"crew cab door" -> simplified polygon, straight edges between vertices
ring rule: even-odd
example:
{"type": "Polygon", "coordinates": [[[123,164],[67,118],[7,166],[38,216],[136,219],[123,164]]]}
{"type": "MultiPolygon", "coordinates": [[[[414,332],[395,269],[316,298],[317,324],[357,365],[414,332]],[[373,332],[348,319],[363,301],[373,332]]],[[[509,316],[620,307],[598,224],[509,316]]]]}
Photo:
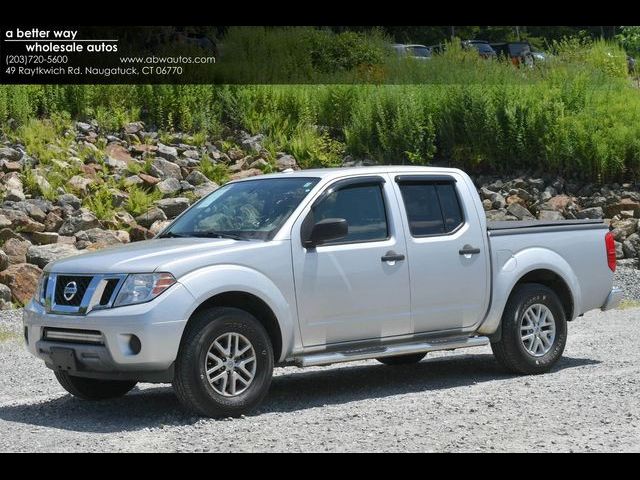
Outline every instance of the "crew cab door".
{"type": "Polygon", "coordinates": [[[470,192],[464,177],[454,173],[446,175],[396,175],[393,182],[401,207],[406,236],[411,283],[411,307],[414,333],[464,329],[471,327],[482,319],[487,309],[490,285],[489,270],[489,258],[485,242],[485,232],[478,215],[484,213],[476,211],[474,197],[476,191],[470,192]]]}
{"type": "Polygon", "coordinates": [[[364,340],[411,333],[409,275],[405,249],[405,241],[397,203],[390,179],[387,175],[368,175],[333,181],[304,211],[294,225],[291,236],[294,274],[299,321],[303,346],[309,346],[356,340],[364,340]],[[348,236],[306,249],[302,242],[313,224],[328,218],[342,218],[348,222],[348,236]]]}

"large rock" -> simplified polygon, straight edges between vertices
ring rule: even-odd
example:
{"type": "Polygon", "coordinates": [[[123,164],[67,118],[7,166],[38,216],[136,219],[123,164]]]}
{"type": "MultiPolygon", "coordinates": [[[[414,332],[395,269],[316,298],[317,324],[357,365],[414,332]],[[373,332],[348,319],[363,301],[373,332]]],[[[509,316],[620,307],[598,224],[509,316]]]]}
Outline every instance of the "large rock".
{"type": "Polygon", "coordinates": [[[488,221],[511,221],[518,220],[518,218],[510,214],[503,210],[492,210],[484,212],[488,221]]]}
{"type": "Polygon", "coordinates": [[[105,230],[98,228],[94,228],[84,231],[78,231],[75,235],[78,242],[85,242],[91,244],[97,248],[101,248],[112,245],[116,245],[128,243],[129,238],[127,234],[126,238],[120,233],[110,230],[105,230]]]}
{"type": "Polygon", "coordinates": [[[153,162],[151,168],[151,172],[154,176],[159,177],[162,179],[171,178],[182,179],[182,175],[181,170],[179,166],[163,158],[156,158],[153,162]]]}
{"type": "Polygon", "coordinates": [[[32,219],[26,214],[20,210],[8,209],[1,209],[0,214],[7,218],[11,221],[11,228],[18,232],[28,232],[45,231],[45,225],[32,219]]]}
{"type": "Polygon", "coordinates": [[[623,250],[625,257],[629,258],[633,258],[637,257],[640,250],[640,235],[637,233],[632,233],[623,243],[623,250]]]}
{"type": "Polygon", "coordinates": [[[579,219],[601,219],[604,217],[604,213],[602,207],[589,207],[591,208],[586,208],[576,212],[576,217],[579,219]]]}
{"type": "Polygon", "coordinates": [[[507,212],[516,217],[520,220],[532,220],[536,218],[523,206],[519,203],[513,203],[507,208],[507,212]]]}
{"type": "Polygon", "coordinates": [[[31,242],[22,239],[14,238],[10,238],[4,242],[3,249],[7,255],[10,264],[17,264],[26,262],[26,256],[28,249],[32,246],[31,242]]]}
{"type": "Polygon", "coordinates": [[[0,250],[0,271],[5,270],[9,265],[9,258],[7,254],[2,250],[0,250]]]}
{"type": "Polygon", "coordinates": [[[276,161],[276,166],[279,171],[282,171],[288,169],[297,169],[298,167],[296,160],[293,156],[289,155],[284,155],[279,157],[276,161]]]}
{"type": "Polygon", "coordinates": [[[23,305],[27,304],[35,293],[42,271],[39,267],[31,264],[23,263],[12,265],[1,273],[0,271],[0,283],[7,285],[10,288],[13,300],[23,305]]]}
{"type": "Polygon", "coordinates": [[[45,231],[48,232],[57,232],[61,226],[65,222],[60,216],[53,212],[49,212],[46,217],[44,221],[45,231]]]}
{"type": "Polygon", "coordinates": [[[5,159],[11,162],[19,161],[22,157],[22,153],[14,148],[6,147],[0,147],[0,159],[5,159]]]}
{"type": "Polygon", "coordinates": [[[633,200],[629,198],[622,198],[619,202],[609,205],[604,208],[604,214],[606,214],[607,218],[611,218],[619,214],[623,211],[634,211],[634,216],[639,217],[640,215],[640,203],[633,200]]]}
{"type": "Polygon", "coordinates": [[[0,243],[5,242],[10,239],[16,239],[21,241],[25,240],[23,236],[12,229],[8,228],[3,228],[1,229],[0,230],[0,243]]]}
{"type": "Polygon", "coordinates": [[[192,185],[197,186],[209,182],[209,180],[202,172],[195,170],[194,170],[184,179],[192,185]]]}
{"type": "Polygon", "coordinates": [[[88,187],[96,182],[89,178],[79,175],[75,175],[68,180],[68,186],[73,190],[83,195],[87,195],[88,191],[88,187]]]}
{"type": "Polygon", "coordinates": [[[553,210],[540,210],[538,213],[538,219],[544,221],[559,221],[564,220],[564,217],[561,212],[553,210]]]}
{"type": "Polygon", "coordinates": [[[11,291],[9,287],[5,285],[0,283],[0,310],[9,310],[13,308],[11,291]]]}
{"type": "Polygon", "coordinates": [[[181,184],[179,180],[175,178],[168,178],[156,184],[157,189],[161,192],[163,196],[169,196],[173,195],[177,193],[181,190],[181,184]]]}
{"type": "Polygon", "coordinates": [[[632,218],[628,218],[620,220],[611,222],[611,226],[613,227],[612,233],[616,241],[621,242],[625,240],[629,236],[637,231],[638,219],[632,218]]]}
{"type": "Polygon", "coordinates": [[[140,225],[133,225],[130,230],[130,235],[131,241],[140,241],[149,239],[153,238],[153,234],[146,228],[140,225]]]}
{"type": "Polygon", "coordinates": [[[149,230],[150,234],[154,235],[154,236],[161,232],[163,230],[170,225],[171,221],[155,221],[151,226],[149,230]]]}
{"type": "Polygon", "coordinates": [[[135,218],[136,222],[143,227],[150,228],[153,223],[157,221],[163,221],[167,220],[167,217],[163,210],[157,207],[153,207],[143,214],[135,218]]]}
{"type": "Polygon", "coordinates": [[[248,150],[252,150],[258,152],[262,150],[262,143],[261,143],[264,139],[264,135],[259,134],[252,136],[247,136],[241,141],[241,145],[248,150]]]}
{"type": "Polygon", "coordinates": [[[43,245],[54,244],[58,242],[59,237],[58,233],[49,231],[50,232],[35,232],[27,234],[23,234],[34,244],[43,245]]]}
{"type": "Polygon", "coordinates": [[[489,201],[492,209],[499,210],[506,207],[506,201],[504,197],[500,194],[496,192],[492,191],[487,188],[483,187],[480,192],[483,199],[489,201]]]}
{"type": "Polygon", "coordinates": [[[136,134],[140,132],[144,129],[144,124],[141,122],[132,122],[124,125],[123,129],[125,133],[132,135],[136,134]]]}
{"type": "Polygon", "coordinates": [[[22,166],[20,162],[14,161],[14,162],[3,159],[1,160],[0,161],[0,170],[3,172],[18,172],[22,170],[22,166]]]}
{"type": "Polygon", "coordinates": [[[116,165],[120,165],[120,168],[127,168],[125,167],[132,163],[137,163],[135,159],[130,155],[127,149],[123,146],[117,143],[109,143],[105,149],[107,157],[106,161],[107,165],[112,166],[108,162],[111,160],[114,166],[116,165]]]}
{"type": "Polygon", "coordinates": [[[164,158],[170,162],[176,162],[178,158],[178,153],[176,148],[159,143],[158,148],[156,154],[160,157],[164,158]]]}
{"type": "Polygon", "coordinates": [[[196,186],[193,192],[196,198],[201,198],[211,193],[219,188],[218,184],[214,182],[209,182],[196,186]]]}
{"type": "Polygon", "coordinates": [[[155,177],[141,172],[141,173],[138,174],[138,176],[146,185],[153,186],[157,184],[161,181],[160,178],[155,177]]]}
{"type": "Polygon", "coordinates": [[[548,200],[539,207],[542,210],[546,210],[565,211],[569,207],[573,205],[573,200],[570,196],[564,195],[556,195],[548,200]]]}
{"type": "Polygon", "coordinates": [[[38,267],[43,268],[49,263],[60,259],[83,253],[85,253],[77,249],[72,245],[60,243],[46,245],[34,246],[29,247],[26,257],[26,261],[31,264],[37,265],[38,267]]]}
{"type": "Polygon", "coordinates": [[[16,202],[11,206],[11,209],[17,210],[21,211],[30,217],[34,220],[41,223],[46,219],[46,214],[42,208],[39,205],[32,201],[22,201],[16,202]]]}
{"type": "Polygon", "coordinates": [[[66,219],[60,228],[58,233],[62,235],[71,235],[77,232],[94,228],[100,228],[100,221],[91,213],[87,211],[81,210],[66,219]]]}
{"type": "Polygon", "coordinates": [[[81,200],[75,195],[67,193],[62,195],[57,198],[56,204],[64,208],[69,208],[72,210],[76,210],[80,209],[81,205],[81,200]]]}
{"type": "Polygon", "coordinates": [[[155,203],[157,207],[161,209],[169,219],[174,218],[177,216],[189,207],[189,200],[184,197],[178,197],[174,198],[169,198],[156,201],[155,203]]]}

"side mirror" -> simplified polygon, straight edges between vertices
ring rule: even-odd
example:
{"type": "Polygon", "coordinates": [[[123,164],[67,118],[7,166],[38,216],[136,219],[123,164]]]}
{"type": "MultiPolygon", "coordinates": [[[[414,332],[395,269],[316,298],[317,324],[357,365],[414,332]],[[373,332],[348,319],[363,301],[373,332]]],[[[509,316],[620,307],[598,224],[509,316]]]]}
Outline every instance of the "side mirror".
{"type": "Polygon", "coordinates": [[[348,235],[348,224],[346,220],[342,218],[328,218],[318,222],[314,225],[308,238],[304,242],[304,246],[308,248],[317,246],[329,241],[342,238],[348,235]]]}

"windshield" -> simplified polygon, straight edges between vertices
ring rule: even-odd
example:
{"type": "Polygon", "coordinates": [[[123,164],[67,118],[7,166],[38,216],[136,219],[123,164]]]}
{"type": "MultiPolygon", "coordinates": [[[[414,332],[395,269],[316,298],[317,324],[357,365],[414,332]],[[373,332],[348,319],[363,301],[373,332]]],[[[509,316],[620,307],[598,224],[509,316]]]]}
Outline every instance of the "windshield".
{"type": "Polygon", "coordinates": [[[431,55],[430,49],[424,46],[408,46],[406,48],[410,55],[414,56],[415,57],[430,57],[431,55]]]}
{"type": "Polygon", "coordinates": [[[197,236],[226,237],[242,240],[256,239],[267,240],[271,238],[300,203],[317,183],[319,178],[292,177],[251,180],[228,184],[215,191],[197,203],[172,224],[170,228],[163,232],[161,237],[197,236]]]}
{"type": "Polygon", "coordinates": [[[511,55],[516,56],[521,56],[526,55],[530,53],[530,49],[528,44],[520,43],[512,43],[510,44],[509,45],[509,50],[511,55]]]}
{"type": "Polygon", "coordinates": [[[480,53],[492,54],[496,54],[492,47],[488,44],[487,43],[483,43],[477,42],[479,43],[472,43],[471,45],[477,49],[480,53]]]}

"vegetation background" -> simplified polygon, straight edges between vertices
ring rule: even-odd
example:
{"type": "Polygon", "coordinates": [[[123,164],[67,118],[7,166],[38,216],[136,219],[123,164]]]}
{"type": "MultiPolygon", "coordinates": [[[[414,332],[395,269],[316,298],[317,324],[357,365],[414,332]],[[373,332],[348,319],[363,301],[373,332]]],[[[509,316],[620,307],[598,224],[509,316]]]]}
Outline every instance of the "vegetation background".
{"type": "MultiPolygon", "coordinates": [[[[345,156],[378,162],[426,164],[443,162],[475,172],[541,171],[597,181],[634,178],[640,172],[640,92],[637,79],[628,74],[625,49],[635,54],[640,47],[640,27],[520,27],[518,34],[551,53],[549,59],[530,68],[517,68],[505,61],[485,61],[472,51],[463,50],[455,40],[444,53],[424,62],[397,57],[388,46],[393,41],[440,43],[451,34],[451,27],[319,28],[233,27],[214,31],[222,56],[229,59],[216,81],[242,77],[252,85],[54,85],[0,86],[0,136],[25,144],[26,150],[45,164],[56,159],[55,145],[66,141],[62,133],[72,120],[96,120],[103,132],[118,132],[126,122],[142,120],[165,136],[177,131],[192,134],[196,142],[222,140],[231,149],[234,129],[267,136],[263,143],[272,160],[280,150],[293,154],[302,167],[341,165],[345,156]],[[265,85],[285,71],[292,85],[265,85]],[[304,84],[312,78],[325,80],[322,84],[304,84]]],[[[516,35],[513,27],[454,27],[456,36],[508,40],[516,35]]],[[[223,168],[204,162],[210,176],[224,179],[223,168]]],[[[52,176],[60,175],[60,184],[69,172],[57,172],[52,162],[52,176]]]]}

